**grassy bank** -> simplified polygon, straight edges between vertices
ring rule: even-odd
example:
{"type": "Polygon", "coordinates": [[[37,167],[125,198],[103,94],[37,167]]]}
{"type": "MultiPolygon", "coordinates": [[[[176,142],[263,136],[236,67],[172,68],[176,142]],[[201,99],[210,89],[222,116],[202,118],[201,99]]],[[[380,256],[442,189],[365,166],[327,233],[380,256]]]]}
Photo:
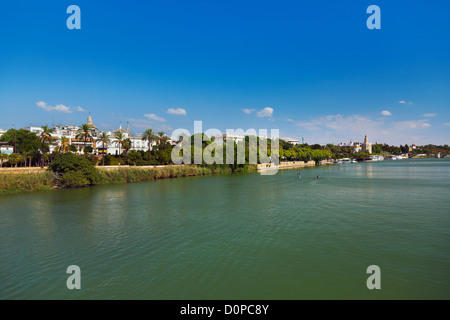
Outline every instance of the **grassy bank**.
{"type": "Polygon", "coordinates": [[[23,192],[30,191],[35,191],[50,190],[56,187],[55,181],[53,175],[49,172],[34,172],[36,173],[20,174],[0,174],[0,194],[10,194],[23,192]]]}
{"type": "MultiPolygon", "coordinates": [[[[97,169],[98,175],[96,185],[108,184],[129,183],[152,181],[161,179],[182,177],[223,174],[231,174],[232,170],[228,167],[214,166],[208,166],[204,167],[192,165],[185,165],[181,166],[171,166],[147,169],[149,168],[130,167],[107,170],[97,169]]],[[[58,184],[51,172],[41,172],[25,174],[0,174],[0,195],[5,194],[11,194],[32,191],[38,191],[56,189],[58,188],[58,184]]],[[[256,166],[249,166],[238,172],[256,172],[256,166]]]]}

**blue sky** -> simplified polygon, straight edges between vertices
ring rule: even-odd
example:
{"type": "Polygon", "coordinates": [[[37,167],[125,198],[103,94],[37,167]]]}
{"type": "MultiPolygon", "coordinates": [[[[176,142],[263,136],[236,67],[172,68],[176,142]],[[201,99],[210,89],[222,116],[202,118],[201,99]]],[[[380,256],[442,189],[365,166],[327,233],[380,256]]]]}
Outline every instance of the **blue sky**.
{"type": "Polygon", "coordinates": [[[450,50],[449,1],[364,1],[214,1],[107,1],[59,0],[55,1],[10,1],[3,3],[0,13],[0,128],[21,127],[32,125],[85,123],[90,110],[96,125],[103,130],[112,130],[129,121],[132,131],[139,133],[149,127],[169,133],[178,127],[193,130],[193,120],[203,120],[203,129],[280,129],[280,135],[302,139],[309,143],[336,143],[350,140],[361,141],[367,132],[370,141],[394,144],[448,144],[450,139],[450,50]],[[68,30],[66,8],[73,3],[81,8],[81,30],[68,30]],[[373,3],[381,8],[381,30],[368,30],[366,8],[373,3]]]}

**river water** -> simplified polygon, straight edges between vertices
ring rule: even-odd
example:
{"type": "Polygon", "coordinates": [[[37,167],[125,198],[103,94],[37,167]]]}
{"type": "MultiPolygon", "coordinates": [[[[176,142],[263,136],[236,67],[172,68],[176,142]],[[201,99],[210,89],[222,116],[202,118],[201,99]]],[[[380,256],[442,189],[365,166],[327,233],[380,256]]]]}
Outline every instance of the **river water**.
{"type": "Polygon", "coordinates": [[[276,175],[243,174],[172,179],[138,184],[100,186],[89,188],[41,192],[0,197],[0,299],[410,299],[450,299],[450,159],[412,159],[326,166],[297,170],[282,170],[276,175]],[[81,268],[81,290],[68,290],[66,268],[75,264],[81,268]],[[381,271],[381,290],[369,290],[366,285],[369,265],[378,265],[381,271]],[[295,179],[298,172],[302,173],[302,179],[295,179]]]}

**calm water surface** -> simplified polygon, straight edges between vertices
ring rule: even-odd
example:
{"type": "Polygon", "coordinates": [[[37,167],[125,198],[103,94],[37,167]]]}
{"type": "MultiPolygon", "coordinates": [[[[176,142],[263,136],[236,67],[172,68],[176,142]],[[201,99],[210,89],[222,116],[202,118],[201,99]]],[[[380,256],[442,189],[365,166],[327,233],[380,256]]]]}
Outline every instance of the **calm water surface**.
{"type": "Polygon", "coordinates": [[[417,159],[327,166],[301,170],[303,179],[298,180],[294,177],[299,170],[284,170],[273,176],[255,174],[184,178],[137,184],[105,186],[0,197],[0,299],[302,299],[429,298],[450,299],[450,159],[417,159]],[[66,267],[74,264],[81,268],[81,290],[67,290],[66,285],[66,267]],[[366,286],[366,268],[373,264],[381,267],[381,290],[368,290],[366,286]]]}

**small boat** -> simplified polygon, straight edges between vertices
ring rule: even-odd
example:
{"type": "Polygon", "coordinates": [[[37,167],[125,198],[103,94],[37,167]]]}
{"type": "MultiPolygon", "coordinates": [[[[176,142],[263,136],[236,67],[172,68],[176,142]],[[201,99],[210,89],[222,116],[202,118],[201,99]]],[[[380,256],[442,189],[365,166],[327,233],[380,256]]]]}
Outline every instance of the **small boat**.
{"type": "Polygon", "coordinates": [[[365,159],[365,161],[372,162],[377,161],[381,161],[386,159],[383,156],[379,155],[371,155],[370,157],[365,159]]]}
{"type": "Polygon", "coordinates": [[[346,158],[342,159],[343,163],[351,163],[351,159],[349,158],[346,158]]]}

